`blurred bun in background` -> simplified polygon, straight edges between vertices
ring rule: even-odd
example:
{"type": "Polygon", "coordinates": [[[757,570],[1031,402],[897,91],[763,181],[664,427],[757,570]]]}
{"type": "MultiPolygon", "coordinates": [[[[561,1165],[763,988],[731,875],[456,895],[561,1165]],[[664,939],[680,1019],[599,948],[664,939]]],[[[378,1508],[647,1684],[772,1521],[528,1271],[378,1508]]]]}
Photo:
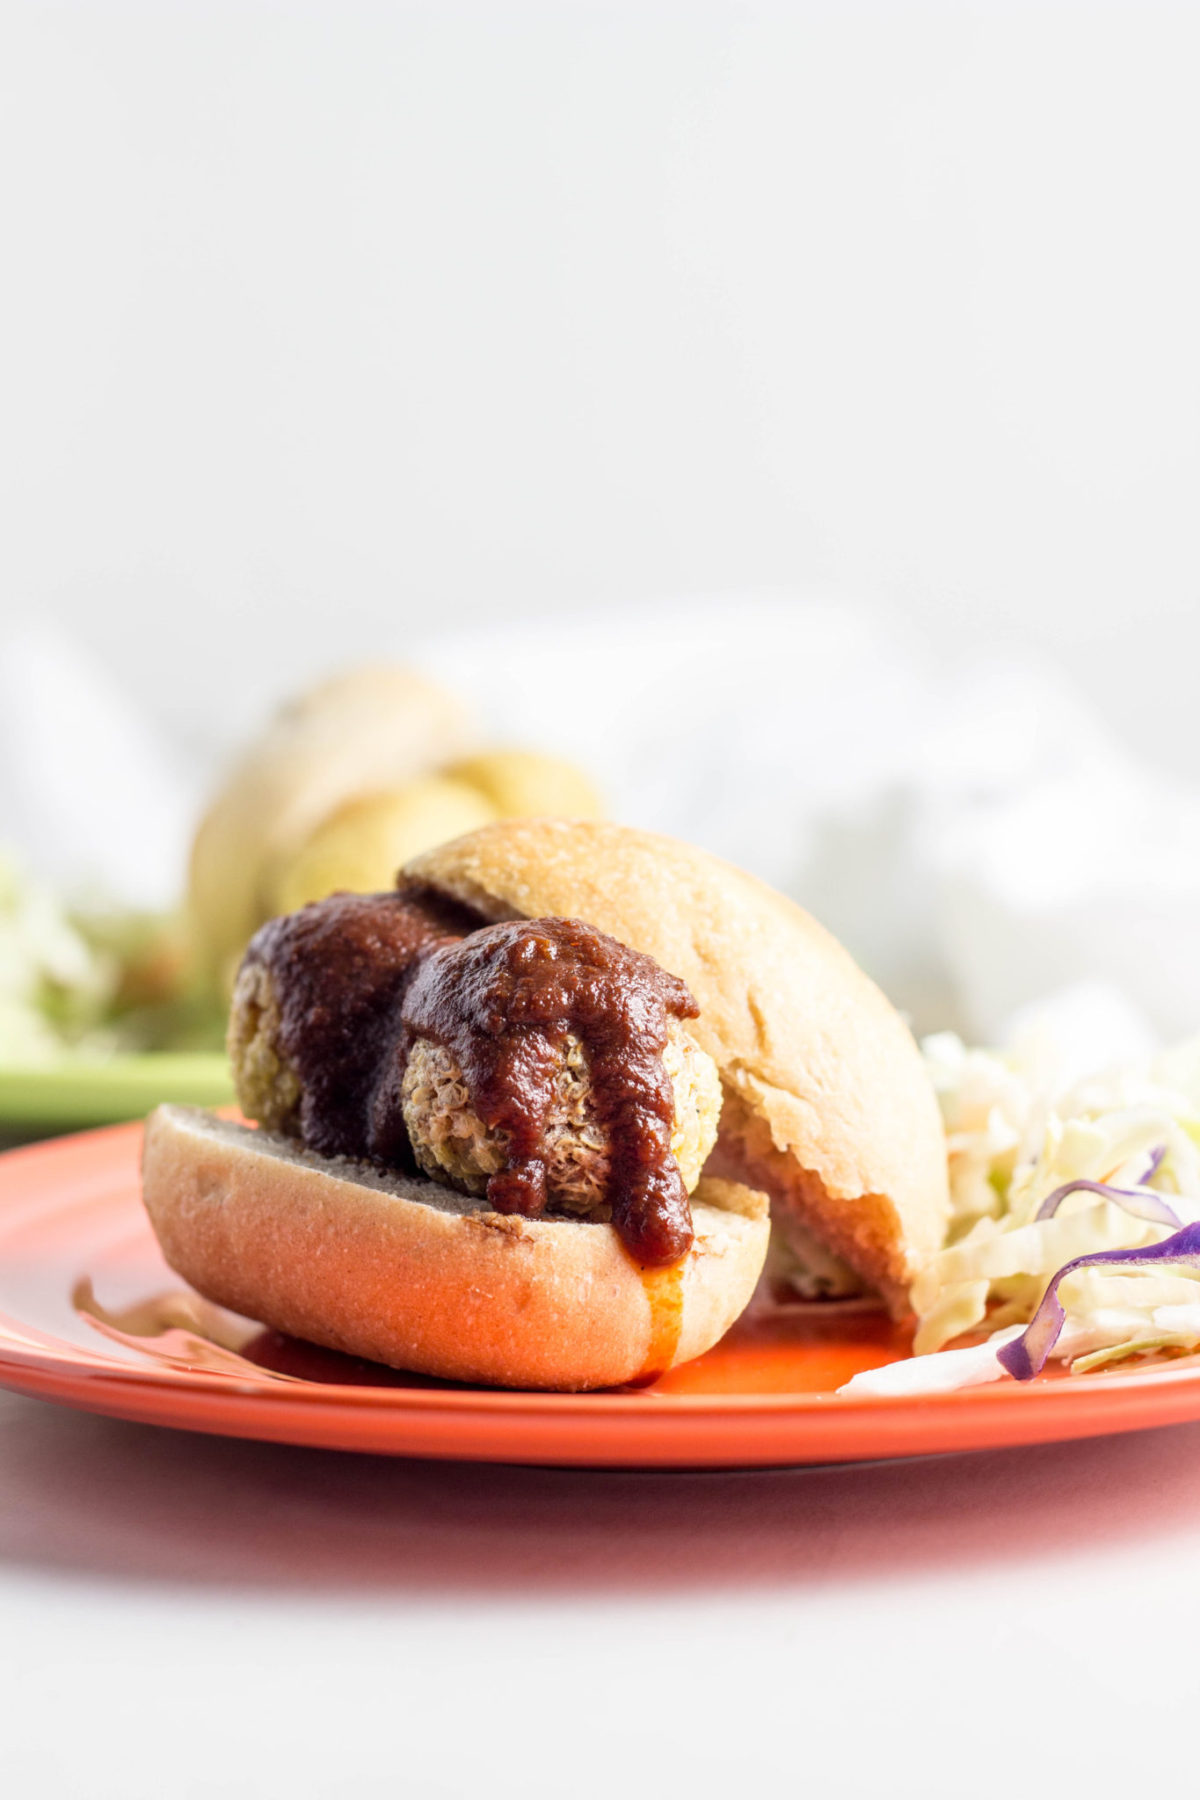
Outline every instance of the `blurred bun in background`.
{"type": "Polygon", "coordinates": [[[488,799],[500,816],[533,817],[602,818],[606,812],[597,788],[579,768],[552,756],[525,750],[492,750],[452,765],[445,773],[469,784],[488,799]]]}
{"type": "Polygon", "coordinates": [[[187,915],[199,977],[223,987],[230,985],[241,952],[257,924],[267,915],[262,883],[266,870],[283,866],[327,816],[352,797],[410,780],[469,747],[472,735],[467,710],[453,695],[405,668],[379,664],[337,676],[285,705],[235,764],[202,819],[193,844],[188,875],[187,915]]]}
{"type": "Polygon", "coordinates": [[[453,693],[409,668],[380,664],[343,673],[285,704],[236,762],[200,821],[190,857],[186,913],[195,979],[203,991],[230,993],[241,952],[260,923],[337,891],[374,892],[392,887],[399,868],[415,855],[503,817],[538,816],[597,818],[603,811],[598,789],[578,768],[552,755],[514,748],[462,753],[478,743],[479,734],[469,707],[453,693]]]}
{"type": "Polygon", "coordinates": [[[302,846],[265,874],[262,896],[266,916],[289,912],[340,889],[371,892],[392,886],[397,870],[414,855],[502,817],[599,818],[604,811],[596,786],[576,767],[555,757],[526,750],[492,750],[455,762],[440,772],[380,792],[354,796],[325,817],[302,846]]]}
{"type": "Polygon", "coordinates": [[[299,850],[265,875],[262,897],[266,916],[289,912],[340,889],[370,892],[390,887],[400,866],[419,851],[472,830],[499,817],[497,810],[466,782],[434,774],[393,789],[351,798],[326,817],[299,850]]]}

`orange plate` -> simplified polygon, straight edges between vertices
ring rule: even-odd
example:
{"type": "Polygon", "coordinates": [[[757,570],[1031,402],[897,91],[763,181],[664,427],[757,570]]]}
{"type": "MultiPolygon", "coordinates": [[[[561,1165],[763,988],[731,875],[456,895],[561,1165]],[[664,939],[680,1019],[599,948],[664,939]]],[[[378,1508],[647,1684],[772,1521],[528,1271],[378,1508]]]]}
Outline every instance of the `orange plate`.
{"type": "Polygon", "coordinates": [[[1073,1379],[1051,1378],[915,1399],[849,1399],[834,1392],[853,1372],[906,1355],[907,1338],[875,1313],[851,1313],[816,1321],[801,1314],[737,1326],[717,1349],[643,1390],[571,1395],[481,1390],[404,1375],[280,1337],[205,1302],[181,1286],[162,1260],[139,1200],[140,1127],[127,1125],[16,1150],[0,1157],[0,1385],[96,1412],[199,1431],[363,1451],[515,1463],[641,1467],[745,1467],[876,1459],[1054,1440],[1148,1427],[1200,1417],[1200,1357],[1073,1379]]]}

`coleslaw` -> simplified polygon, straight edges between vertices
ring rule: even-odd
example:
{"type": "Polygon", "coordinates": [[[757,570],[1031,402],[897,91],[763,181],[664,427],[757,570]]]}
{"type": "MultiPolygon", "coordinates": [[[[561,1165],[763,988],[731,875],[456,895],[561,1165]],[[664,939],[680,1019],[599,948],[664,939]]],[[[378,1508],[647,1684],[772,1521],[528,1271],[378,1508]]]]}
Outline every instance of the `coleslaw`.
{"type": "Polygon", "coordinates": [[[58,891],[29,871],[17,857],[0,845],[0,1070],[53,1065],[65,1058],[95,1059],[162,1049],[203,1050],[223,1043],[224,1021],[207,997],[190,991],[180,928],[171,917],[69,903],[58,891]]]}
{"type": "Polygon", "coordinates": [[[1034,1040],[1005,1053],[969,1048],[953,1033],[941,1033],[922,1044],[946,1128],[952,1210],[944,1247],[919,1275],[911,1292],[918,1323],[912,1359],[854,1377],[846,1391],[857,1394],[930,1392],[1037,1373],[1048,1355],[1083,1373],[1138,1354],[1200,1350],[1200,1230],[1200,1164],[1200,1037],[1164,1054],[1075,1080],[1034,1040]],[[943,1347],[983,1332],[985,1340],[948,1351],[943,1347]]]}

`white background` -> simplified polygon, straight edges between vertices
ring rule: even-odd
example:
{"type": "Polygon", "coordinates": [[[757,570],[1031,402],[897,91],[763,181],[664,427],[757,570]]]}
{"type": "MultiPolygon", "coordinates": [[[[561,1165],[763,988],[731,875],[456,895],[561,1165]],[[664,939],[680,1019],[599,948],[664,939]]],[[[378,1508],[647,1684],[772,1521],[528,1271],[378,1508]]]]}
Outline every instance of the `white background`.
{"type": "Polygon", "coordinates": [[[257,0],[85,5],[6,0],[0,10],[0,604],[76,627],[137,692],[204,740],[233,735],[272,693],[328,663],[400,644],[418,624],[754,587],[865,596],[960,645],[1012,638],[1059,654],[1150,754],[1200,773],[1192,706],[1200,641],[1200,451],[1199,14],[1188,4],[685,3],[267,4],[257,0]]]}
{"type": "MultiPolygon", "coordinates": [[[[1052,652],[1152,758],[1200,774],[1195,702],[1200,576],[1200,119],[1195,8],[1139,4],[484,5],[4,3],[0,20],[0,607],[75,632],[138,697],[200,744],[226,742],[295,679],[447,624],[730,589],[866,596],[908,628],[965,648],[1006,640],[1052,652]]],[[[885,1470],[681,1479],[453,1470],[181,1438],[9,1399],[0,1404],[0,1766],[14,1795],[148,1796],[772,1794],[968,1796],[1185,1791],[1195,1775],[1198,1430],[885,1470]]]]}
{"type": "Polygon", "coordinates": [[[59,1800],[357,1799],[524,1800],[822,1795],[834,1800],[1006,1800],[1032,1794],[1101,1800],[1195,1792],[1194,1720],[1200,1693],[1194,1623],[1200,1603],[1200,1425],[1079,1444],[856,1469],[676,1477],[442,1466],[189,1437],[0,1396],[0,1598],[4,1622],[1,1765],[9,1794],[59,1800]]]}

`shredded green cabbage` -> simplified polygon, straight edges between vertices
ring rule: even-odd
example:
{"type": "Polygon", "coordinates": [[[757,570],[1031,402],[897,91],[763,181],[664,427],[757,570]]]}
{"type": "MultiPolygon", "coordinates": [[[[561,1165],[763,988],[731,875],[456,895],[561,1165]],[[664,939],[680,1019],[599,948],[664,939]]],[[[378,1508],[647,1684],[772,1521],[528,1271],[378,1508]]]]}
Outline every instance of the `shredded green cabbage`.
{"type": "Polygon", "coordinates": [[[53,1060],[66,1045],[89,1036],[99,1028],[116,989],[116,962],[90,944],[55,893],[23,871],[15,860],[0,855],[0,1062],[53,1060]]]}
{"type": "Polygon", "coordinates": [[[218,1048],[223,1039],[223,1022],[205,999],[185,990],[185,972],[176,923],[169,918],[101,908],[70,907],[56,891],[26,870],[17,858],[0,848],[0,1068],[54,1063],[66,1056],[92,1058],[146,1050],[218,1048]]]}
{"type": "MultiPolygon", "coordinates": [[[[913,1360],[855,1378],[851,1393],[922,1392],[1003,1378],[993,1352],[1031,1318],[1052,1276],[1070,1260],[1097,1251],[1148,1246],[1170,1235],[1172,1226],[1137,1218],[1112,1201],[1084,1192],[1068,1195],[1052,1218],[1036,1219],[1043,1200],[1065,1184],[1082,1178],[1125,1189],[1149,1185],[1165,1198],[1183,1226],[1200,1220],[1200,1038],[1147,1061],[1068,1082],[1042,1046],[1003,1053],[968,1048],[952,1033],[927,1038],[923,1050],[939,1099],[946,1131],[952,1212],[944,1247],[913,1283],[912,1298],[918,1321],[913,1360]],[[958,1337],[988,1331],[986,1342],[934,1357],[958,1337]],[[1164,1156],[1148,1176],[1155,1151],[1164,1156]]],[[[1080,1270],[1065,1278],[1059,1295],[1069,1320],[1053,1353],[1081,1372],[1134,1355],[1200,1349],[1200,1276],[1175,1267],[1160,1273],[1080,1270]]]]}

